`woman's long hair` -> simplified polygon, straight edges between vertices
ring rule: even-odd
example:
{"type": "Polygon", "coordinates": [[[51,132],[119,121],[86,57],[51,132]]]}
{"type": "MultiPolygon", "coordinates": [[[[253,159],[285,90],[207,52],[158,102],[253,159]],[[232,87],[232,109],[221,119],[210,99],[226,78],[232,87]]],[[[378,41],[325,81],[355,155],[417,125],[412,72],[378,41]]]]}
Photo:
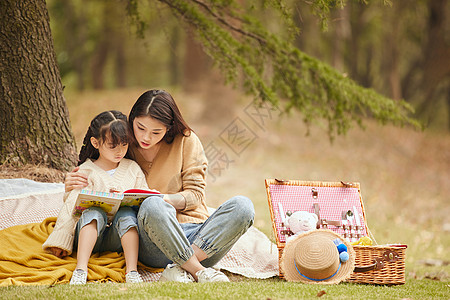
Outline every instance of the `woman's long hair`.
{"type": "Polygon", "coordinates": [[[134,138],[134,133],[133,122],[136,117],[148,116],[161,122],[167,129],[167,131],[163,139],[169,144],[172,143],[175,137],[180,134],[187,136],[193,131],[187,124],[183,118],[172,96],[167,92],[163,90],[149,90],[140,96],[132,108],[129,115],[129,124],[134,138]]]}
{"type": "Polygon", "coordinates": [[[91,137],[96,138],[102,144],[108,140],[114,147],[120,144],[128,144],[132,141],[131,136],[132,135],[127,122],[127,117],[122,113],[115,110],[103,112],[97,115],[91,122],[83,141],[83,144],[79,154],[78,166],[84,162],[89,158],[96,160],[99,156],[99,151],[91,144],[91,137]]]}

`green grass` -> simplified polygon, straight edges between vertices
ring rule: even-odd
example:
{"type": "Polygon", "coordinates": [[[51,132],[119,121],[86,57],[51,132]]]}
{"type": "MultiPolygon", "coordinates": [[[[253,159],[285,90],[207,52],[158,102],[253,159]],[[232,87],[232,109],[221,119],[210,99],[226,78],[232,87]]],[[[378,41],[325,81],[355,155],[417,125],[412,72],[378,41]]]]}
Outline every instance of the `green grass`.
{"type": "MultiPolygon", "coordinates": [[[[252,101],[244,98],[235,109],[235,115],[241,118],[257,135],[257,139],[239,156],[231,156],[233,162],[216,180],[208,179],[207,198],[209,206],[216,207],[233,195],[242,194],[251,198],[256,208],[255,226],[273,239],[264,183],[265,178],[335,181],[356,181],[360,182],[369,227],[379,244],[392,243],[403,243],[408,245],[406,252],[406,284],[401,286],[377,286],[345,283],[333,286],[321,286],[290,283],[275,278],[267,280],[254,280],[235,276],[231,284],[201,284],[151,283],[140,286],[128,286],[124,284],[91,284],[81,287],[72,287],[68,285],[0,288],[0,299],[103,299],[107,298],[172,299],[182,298],[203,299],[275,299],[316,298],[319,291],[325,290],[324,299],[450,299],[450,203],[450,134],[446,132],[417,132],[408,128],[382,127],[370,121],[366,121],[367,130],[353,129],[344,137],[338,137],[331,145],[324,131],[314,126],[309,137],[305,136],[306,128],[297,114],[281,120],[271,120],[263,130],[255,126],[244,112],[244,107],[252,101]]],[[[91,118],[102,110],[117,109],[127,114],[135,100],[144,90],[135,89],[115,91],[87,92],[82,94],[66,93],[74,133],[79,146],[91,118]]],[[[207,125],[201,117],[202,105],[198,98],[191,95],[174,94],[185,118],[198,134],[205,146],[212,141],[221,147],[219,135],[234,118],[217,120],[207,125]]]]}
{"type": "Polygon", "coordinates": [[[345,283],[331,286],[290,283],[275,279],[267,280],[244,280],[240,282],[207,284],[154,283],[149,283],[137,285],[131,285],[111,283],[95,284],[89,284],[85,286],[77,287],[65,285],[31,287],[27,286],[17,287],[17,286],[1,288],[0,299],[187,299],[308,299],[317,298],[318,293],[322,290],[326,293],[320,298],[325,299],[448,299],[450,295],[450,288],[448,283],[426,280],[408,280],[405,285],[395,286],[379,286],[345,283]]]}

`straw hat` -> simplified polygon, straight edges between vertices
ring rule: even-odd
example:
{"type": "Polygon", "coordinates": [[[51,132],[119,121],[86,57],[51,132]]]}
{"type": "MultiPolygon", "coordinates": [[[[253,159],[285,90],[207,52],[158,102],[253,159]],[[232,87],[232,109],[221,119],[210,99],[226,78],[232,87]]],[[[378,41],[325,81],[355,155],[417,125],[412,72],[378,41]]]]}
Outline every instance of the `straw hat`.
{"type": "Polygon", "coordinates": [[[287,281],[291,281],[316,284],[336,284],[350,277],[354,269],[355,261],[355,252],[351,244],[339,235],[328,229],[320,229],[307,232],[299,235],[293,240],[286,243],[280,262],[280,267],[287,281]],[[348,260],[340,259],[339,251],[337,245],[335,245],[341,243],[347,246],[348,260]]]}

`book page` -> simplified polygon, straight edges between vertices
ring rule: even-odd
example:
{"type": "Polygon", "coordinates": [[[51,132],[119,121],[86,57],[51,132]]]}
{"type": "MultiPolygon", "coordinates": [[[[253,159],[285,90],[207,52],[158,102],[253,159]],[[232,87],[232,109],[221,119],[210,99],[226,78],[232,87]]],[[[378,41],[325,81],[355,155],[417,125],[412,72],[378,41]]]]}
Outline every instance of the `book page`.
{"type": "Polygon", "coordinates": [[[120,204],[124,194],[110,193],[100,192],[87,190],[83,189],[78,196],[73,211],[73,215],[77,217],[81,216],[84,210],[90,207],[99,207],[107,213],[108,223],[112,221],[115,214],[118,210],[120,208],[120,204]]]}

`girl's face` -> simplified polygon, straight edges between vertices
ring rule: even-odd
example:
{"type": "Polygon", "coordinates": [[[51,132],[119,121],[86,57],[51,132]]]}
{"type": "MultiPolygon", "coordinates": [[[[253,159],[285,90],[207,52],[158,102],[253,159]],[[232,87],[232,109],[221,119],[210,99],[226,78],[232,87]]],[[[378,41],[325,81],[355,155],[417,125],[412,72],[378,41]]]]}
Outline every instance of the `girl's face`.
{"type": "Polygon", "coordinates": [[[128,143],[120,144],[115,146],[111,143],[109,138],[107,137],[106,141],[101,141],[91,136],[91,142],[94,147],[99,150],[99,156],[98,161],[106,164],[112,167],[116,167],[120,161],[120,160],[124,158],[126,154],[128,149],[128,143]]]}
{"type": "Polygon", "coordinates": [[[161,122],[155,119],[148,116],[143,116],[141,117],[136,117],[133,121],[133,128],[135,137],[141,148],[146,149],[150,149],[161,141],[165,135],[167,131],[167,127],[161,122]]]}

